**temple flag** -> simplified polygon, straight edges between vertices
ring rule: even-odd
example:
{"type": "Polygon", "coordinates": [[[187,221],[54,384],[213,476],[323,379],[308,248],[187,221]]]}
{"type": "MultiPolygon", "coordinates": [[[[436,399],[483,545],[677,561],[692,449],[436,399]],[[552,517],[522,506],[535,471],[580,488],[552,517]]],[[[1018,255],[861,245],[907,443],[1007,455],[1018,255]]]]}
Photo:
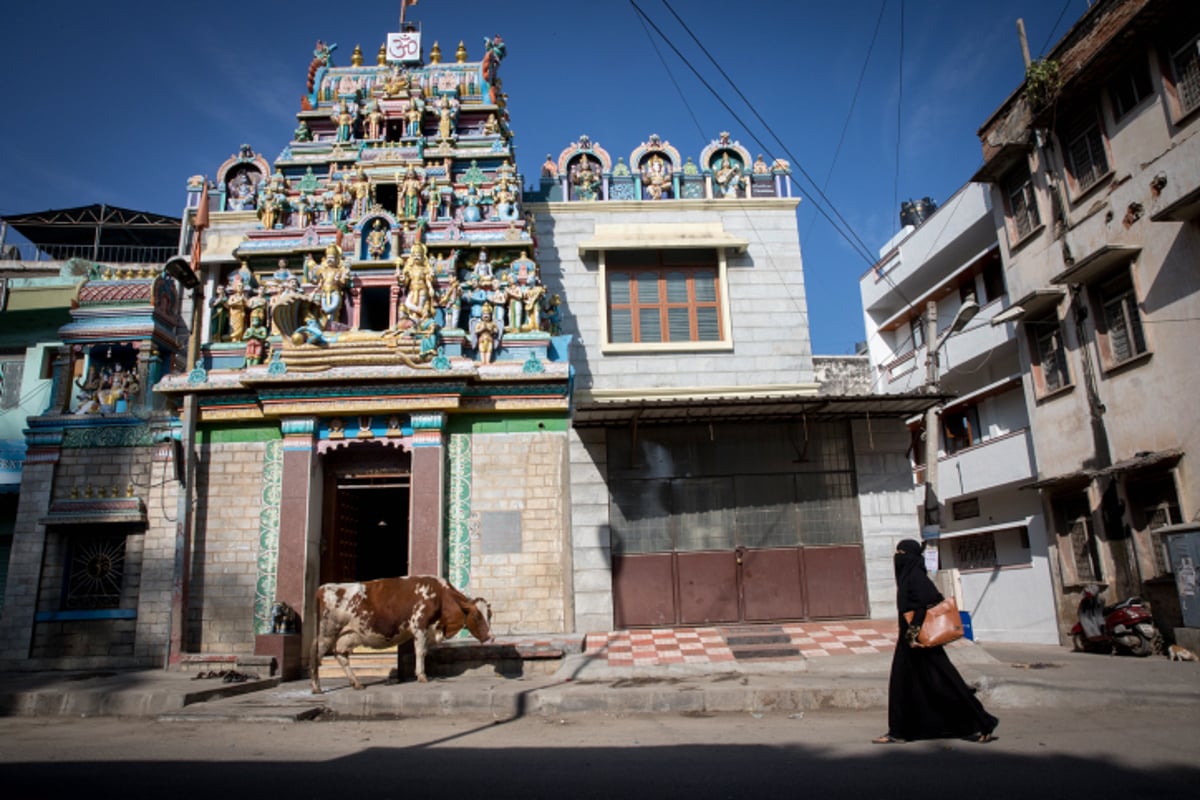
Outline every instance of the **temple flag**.
{"type": "Polygon", "coordinates": [[[197,208],[193,221],[194,234],[191,258],[191,267],[194,272],[199,272],[202,244],[202,233],[209,225],[208,181],[206,177],[197,208]]]}

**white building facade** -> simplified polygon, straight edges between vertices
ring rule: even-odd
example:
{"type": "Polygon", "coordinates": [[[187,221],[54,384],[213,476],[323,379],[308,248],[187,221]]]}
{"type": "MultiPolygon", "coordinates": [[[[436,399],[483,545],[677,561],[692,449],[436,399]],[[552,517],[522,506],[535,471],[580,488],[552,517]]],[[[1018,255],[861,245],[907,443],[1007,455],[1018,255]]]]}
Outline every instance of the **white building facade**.
{"type": "Polygon", "coordinates": [[[940,567],[959,590],[962,610],[969,612],[975,637],[980,640],[1057,644],[1059,639],[1054,610],[1046,530],[1037,493],[1024,489],[1037,475],[1028,413],[1025,406],[1016,336],[1008,327],[991,323],[1010,306],[986,185],[969,182],[917,227],[908,225],[882,249],[879,261],[859,280],[875,391],[886,393],[928,392],[950,396],[937,413],[936,440],[936,526],[924,526],[926,437],[922,415],[908,419],[915,490],[911,511],[937,551],[940,567]],[[961,331],[948,330],[954,319],[974,302],[980,309],[961,331]],[[928,341],[929,310],[935,310],[936,339],[928,341]],[[936,370],[928,369],[931,345],[936,353],[936,370]]]}

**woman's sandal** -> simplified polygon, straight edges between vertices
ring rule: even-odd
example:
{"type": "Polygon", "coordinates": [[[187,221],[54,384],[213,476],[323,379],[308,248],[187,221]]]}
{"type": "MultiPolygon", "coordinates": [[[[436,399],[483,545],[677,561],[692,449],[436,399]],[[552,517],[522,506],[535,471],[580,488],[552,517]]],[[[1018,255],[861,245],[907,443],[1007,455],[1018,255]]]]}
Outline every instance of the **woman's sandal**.
{"type": "Polygon", "coordinates": [[[883,735],[871,740],[873,744],[888,744],[903,743],[906,741],[888,734],[883,735]]]}
{"type": "Polygon", "coordinates": [[[983,744],[994,742],[996,737],[990,732],[988,733],[980,733],[970,737],[970,741],[983,744]]]}

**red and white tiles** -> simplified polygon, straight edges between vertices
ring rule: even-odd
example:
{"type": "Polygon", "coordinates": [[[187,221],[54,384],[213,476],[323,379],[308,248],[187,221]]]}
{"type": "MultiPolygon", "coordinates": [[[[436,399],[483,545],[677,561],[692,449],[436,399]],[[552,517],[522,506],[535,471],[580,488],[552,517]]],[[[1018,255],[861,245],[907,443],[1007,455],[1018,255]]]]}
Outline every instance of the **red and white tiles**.
{"type": "Polygon", "coordinates": [[[673,664],[795,660],[886,653],[893,649],[896,639],[895,623],[881,620],[855,620],[838,622],[656,629],[587,634],[585,652],[606,655],[609,666],[651,666],[673,664]]]}

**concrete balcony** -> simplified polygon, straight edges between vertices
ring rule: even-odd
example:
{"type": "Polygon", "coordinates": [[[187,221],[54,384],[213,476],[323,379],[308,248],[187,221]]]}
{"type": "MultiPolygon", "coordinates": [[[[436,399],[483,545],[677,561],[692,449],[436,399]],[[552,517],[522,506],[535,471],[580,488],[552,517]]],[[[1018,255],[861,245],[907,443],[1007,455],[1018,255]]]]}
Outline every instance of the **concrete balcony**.
{"type": "Polygon", "coordinates": [[[1032,439],[1028,427],[992,438],[948,456],[944,456],[939,460],[938,475],[939,488],[943,504],[951,499],[997,487],[1010,485],[1033,480],[1037,476],[1032,439]]]}
{"type": "Polygon", "coordinates": [[[940,373],[943,379],[950,378],[955,369],[970,367],[996,350],[1009,345],[1015,341],[1015,332],[1010,325],[991,325],[991,319],[1005,310],[1010,302],[1006,295],[982,307],[977,315],[962,331],[947,338],[942,348],[939,360],[940,373]]]}
{"type": "Polygon", "coordinates": [[[932,216],[897,245],[891,258],[884,259],[860,278],[860,289],[864,310],[879,323],[902,310],[909,304],[904,298],[918,298],[930,293],[962,269],[967,267],[995,244],[995,224],[992,217],[989,188],[984,184],[967,183],[932,216]]]}

